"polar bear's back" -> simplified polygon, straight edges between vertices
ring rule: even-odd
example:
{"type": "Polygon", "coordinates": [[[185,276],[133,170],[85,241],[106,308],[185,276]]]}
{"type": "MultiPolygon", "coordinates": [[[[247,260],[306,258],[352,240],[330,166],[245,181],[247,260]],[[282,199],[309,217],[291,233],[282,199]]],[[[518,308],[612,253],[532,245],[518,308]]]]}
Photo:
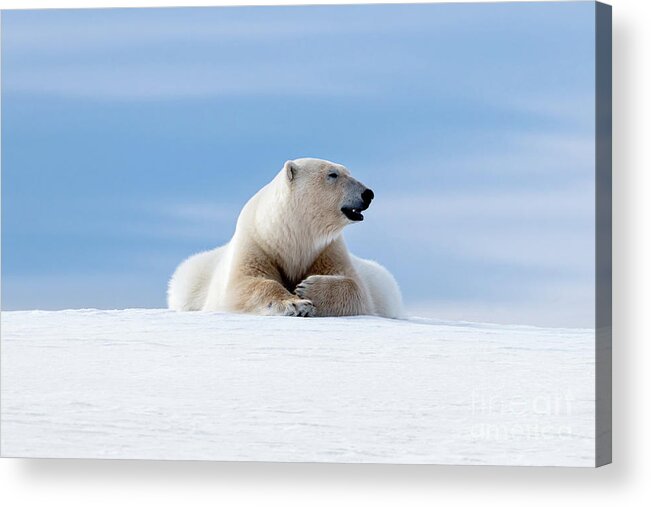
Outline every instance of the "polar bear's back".
{"type": "Polygon", "coordinates": [[[352,264],[366,287],[371,299],[375,315],[391,318],[405,318],[401,294],[397,283],[395,279],[387,269],[375,261],[360,258],[350,254],[352,264]]]}
{"type": "Polygon", "coordinates": [[[173,310],[182,311],[197,311],[203,309],[208,296],[209,290],[217,265],[224,255],[227,245],[212,250],[206,251],[193,255],[180,264],[169,282],[168,293],[168,307],[173,310]]]}

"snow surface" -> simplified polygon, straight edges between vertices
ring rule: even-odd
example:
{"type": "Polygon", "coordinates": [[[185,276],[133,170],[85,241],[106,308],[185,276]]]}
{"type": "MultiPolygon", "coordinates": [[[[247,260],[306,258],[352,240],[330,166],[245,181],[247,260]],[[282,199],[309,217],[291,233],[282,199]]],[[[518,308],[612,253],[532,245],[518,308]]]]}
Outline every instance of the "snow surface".
{"type": "Polygon", "coordinates": [[[225,460],[549,465],[593,466],[595,457],[594,331],[466,323],[419,319],[400,321],[369,317],[315,319],[135,310],[14,311],[2,313],[1,451],[3,456],[225,460]]]}

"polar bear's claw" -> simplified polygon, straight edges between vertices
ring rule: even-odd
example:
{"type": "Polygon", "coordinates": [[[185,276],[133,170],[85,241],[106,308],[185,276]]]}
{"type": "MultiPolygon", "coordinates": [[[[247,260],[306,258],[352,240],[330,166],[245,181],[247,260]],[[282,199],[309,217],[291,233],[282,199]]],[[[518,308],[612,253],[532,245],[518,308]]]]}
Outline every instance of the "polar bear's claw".
{"type": "Polygon", "coordinates": [[[314,306],[310,300],[305,299],[295,300],[287,300],[276,303],[271,303],[268,308],[269,315],[291,316],[296,317],[310,317],[315,315],[315,310],[314,306]]]}
{"type": "Polygon", "coordinates": [[[307,292],[317,283],[325,277],[316,275],[312,275],[305,279],[295,287],[294,293],[298,296],[302,298],[309,299],[309,296],[307,296],[307,292]]]}
{"type": "Polygon", "coordinates": [[[307,300],[301,300],[292,304],[296,307],[296,316],[303,317],[307,317],[314,316],[315,312],[315,308],[311,301],[307,300]]]}

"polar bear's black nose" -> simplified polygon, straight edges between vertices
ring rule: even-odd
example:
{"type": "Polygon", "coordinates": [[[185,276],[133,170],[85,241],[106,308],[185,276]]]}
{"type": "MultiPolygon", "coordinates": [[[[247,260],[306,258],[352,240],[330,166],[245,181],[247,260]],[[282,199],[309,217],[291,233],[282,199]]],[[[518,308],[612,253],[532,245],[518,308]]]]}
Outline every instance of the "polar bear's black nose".
{"type": "Polygon", "coordinates": [[[361,197],[367,207],[371,202],[374,197],[374,192],[370,189],[365,189],[362,193],[361,197]]]}

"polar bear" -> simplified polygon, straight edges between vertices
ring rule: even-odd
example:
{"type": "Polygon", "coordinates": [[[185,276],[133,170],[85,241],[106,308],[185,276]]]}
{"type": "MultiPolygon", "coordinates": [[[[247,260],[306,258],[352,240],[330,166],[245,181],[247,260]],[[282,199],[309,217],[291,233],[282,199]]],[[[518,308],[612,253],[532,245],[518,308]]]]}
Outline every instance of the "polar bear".
{"type": "Polygon", "coordinates": [[[342,230],[346,225],[361,221],[374,196],[373,192],[351,176],[349,170],[342,165],[320,159],[303,158],[287,161],[273,180],[259,191],[246,203],[238,218],[235,232],[229,244],[190,257],[180,264],[169,282],[168,307],[180,311],[201,310],[304,317],[327,316],[375,315],[392,318],[403,318],[402,300],[398,285],[392,275],[378,263],[356,257],[349,253],[342,237],[342,230]]]}

